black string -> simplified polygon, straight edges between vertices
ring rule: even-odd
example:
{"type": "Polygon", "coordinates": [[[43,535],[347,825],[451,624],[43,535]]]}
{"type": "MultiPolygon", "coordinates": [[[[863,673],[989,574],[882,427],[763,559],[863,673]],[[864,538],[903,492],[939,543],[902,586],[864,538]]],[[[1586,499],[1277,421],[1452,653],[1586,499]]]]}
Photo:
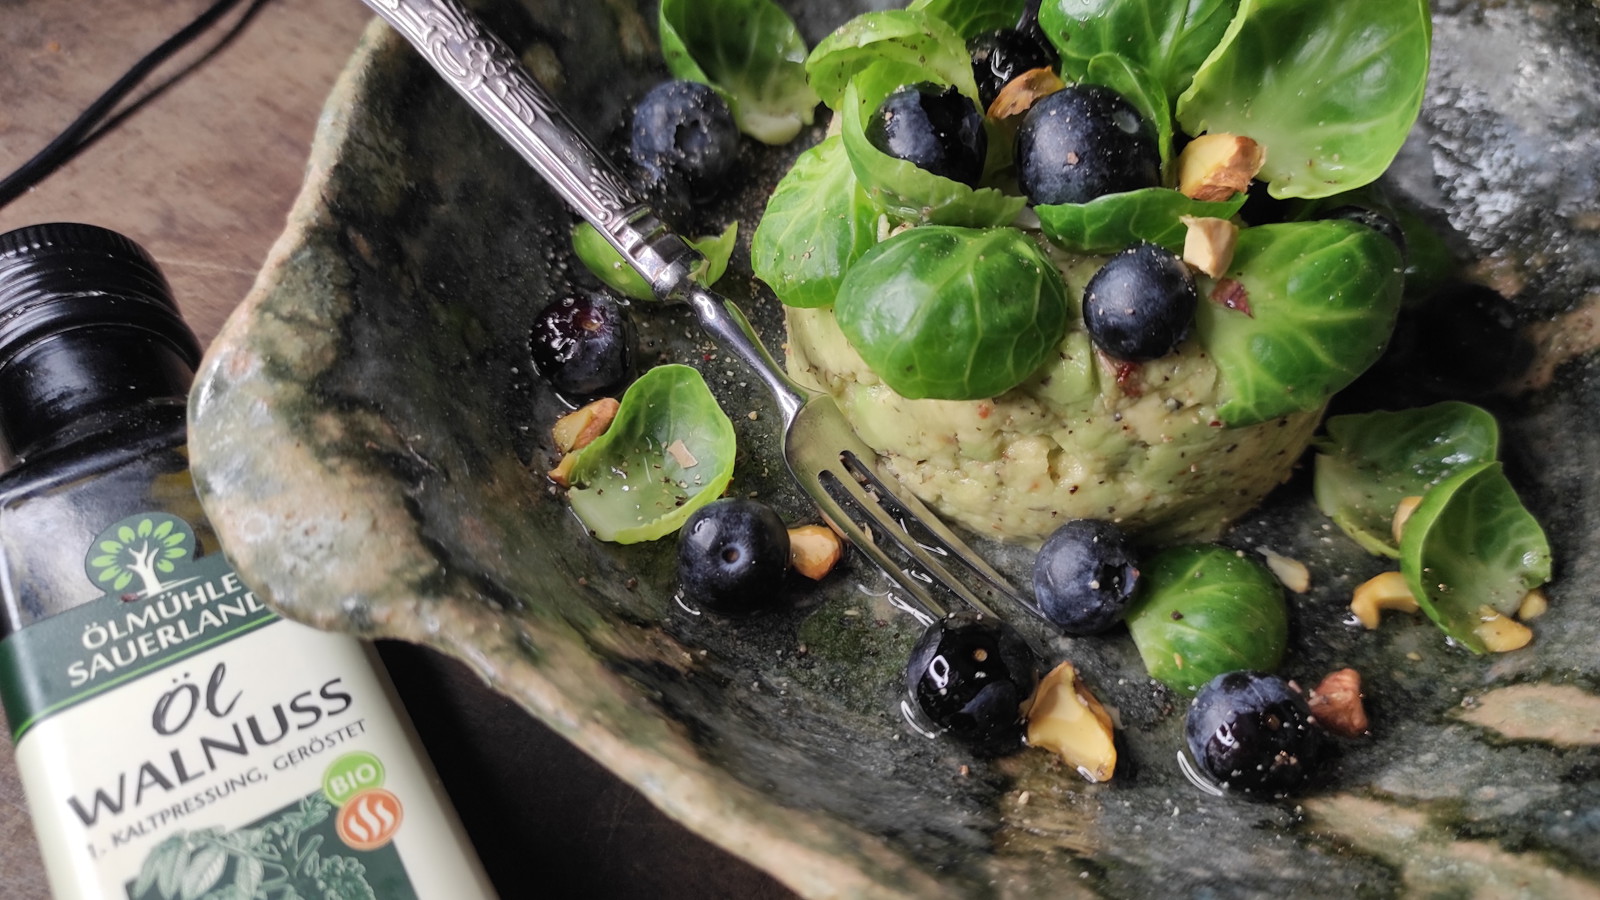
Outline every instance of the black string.
{"type": "Polygon", "coordinates": [[[157,67],[209,28],[241,1],[218,0],[194,20],[139,60],[34,157],[0,181],[0,208],[42,180],[128,116],[165,90],[232,40],[266,0],[255,0],[247,12],[220,41],[199,60],[154,89],[111,119],[106,120],[116,106],[157,67]]]}

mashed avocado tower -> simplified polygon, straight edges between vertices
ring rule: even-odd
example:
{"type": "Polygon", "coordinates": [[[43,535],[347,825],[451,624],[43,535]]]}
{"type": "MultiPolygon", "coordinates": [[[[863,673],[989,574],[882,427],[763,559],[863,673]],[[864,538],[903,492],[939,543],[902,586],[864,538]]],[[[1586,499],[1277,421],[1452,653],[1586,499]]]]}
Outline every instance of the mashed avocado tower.
{"type": "Polygon", "coordinates": [[[1108,518],[1154,542],[1214,536],[1284,479],[1307,445],[1329,398],[1378,359],[1392,330],[1403,286],[1401,249],[1376,229],[1327,213],[1336,207],[1375,206],[1366,188],[1391,162],[1417,114],[1429,60],[1426,4],[1406,2],[1377,9],[1363,27],[1391,41],[1329,44],[1318,35],[1344,27],[1336,11],[1298,0],[1243,0],[1147,33],[1106,33],[1104,18],[1057,2],[1042,5],[1038,21],[1060,60],[1038,91],[1081,91],[1094,103],[999,102],[988,109],[985,174],[973,185],[943,177],[875,138],[885,100],[908,84],[946,85],[974,101],[978,95],[965,45],[974,22],[945,22],[937,3],[863,14],[820,43],[805,62],[810,84],[835,115],[829,136],[803,154],[776,188],[751,244],[753,268],[787,307],[789,371],[802,384],[830,393],[888,469],[935,509],[982,534],[1037,544],[1067,518],[1108,518]],[[1168,318],[1159,352],[1128,352],[1104,337],[1097,294],[1085,326],[1085,288],[1111,255],[1136,245],[1178,255],[1197,219],[1235,241],[1195,262],[1181,323],[1168,318]],[[1136,155],[1161,163],[1128,183],[1095,135],[1150,143],[1136,155]],[[1286,205],[1270,220],[1242,221],[1243,189],[1253,176],[1286,205]],[[1106,122],[1029,122],[1062,105],[1104,111],[1106,122]],[[1081,197],[1019,190],[1053,180],[1112,185],[1081,197]],[[1174,137],[1182,132],[1210,151],[1185,160],[1174,137]],[[1231,166],[1240,158],[1251,168],[1210,179],[1207,160],[1231,166]],[[1073,168],[1111,167],[1091,178],[1073,168]]]}

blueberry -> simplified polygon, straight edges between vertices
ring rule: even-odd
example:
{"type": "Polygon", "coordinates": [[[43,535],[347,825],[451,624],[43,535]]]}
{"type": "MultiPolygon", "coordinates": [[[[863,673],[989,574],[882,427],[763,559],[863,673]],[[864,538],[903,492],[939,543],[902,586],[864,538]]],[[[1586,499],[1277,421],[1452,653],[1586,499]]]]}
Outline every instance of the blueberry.
{"type": "Polygon", "coordinates": [[[954,88],[925,82],[900,87],[887,97],[869,119],[865,135],[875,147],[890,156],[907,161],[929,172],[975,187],[981,177],[987,149],[987,135],[983,127],[983,117],[971,100],[954,88]]]}
{"type": "Polygon", "coordinates": [[[953,613],[929,626],[912,649],[906,672],[907,689],[917,708],[933,724],[981,755],[1000,756],[1020,748],[1024,725],[1021,707],[1035,689],[1038,673],[1036,657],[1024,639],[1000,620],[969,612],[953,613]]]}
{"type": "Polygon", "coordinates": [[[1439,395],[1449,397],[1480,397],[1490,393],[1507,381],[1523,372],[1536,354],[1530,341],[1521,333],[1513,305],[1494,289],[1480,284],[1462,282],[1449,285],[1402,312],[1394,341],[1397,353],[1405,354],[1408,375],[1439,395]]]}
{"type": "Polygon", "coordinates": [[[1135,591],[1139,573],[1129,540],[1119,527],[1104,520],[1078,519],[1065,523],[1048,538],[1036,556],[1033,574],[1034,597],[1045,616],[1068,635],[1088,635],[1103,632],[1123,620],[1135,591]]]}
{"type": "Polygon", "coordinates": [[[1294,201],[1274,197],[1270,194],[1268,182],[1252,178],[1246,191],[1246,199],[1238,214],[1245,223],[1251,226],[1280,223],[1291,220],[1294,216],[1296,205],[1294,201]]]}
{"type": "Polygon", "coordinates": [[[641,170],[647,193],[655,191],[671,197],[680,186],[697,200],[716,195],[738,154],[739,132],[726,102],[710,87],[698,82],[677,80],[660,83],[642,98],[633,111],[630,151],[634,161],[641,170]],[[669,182],[668,186],[652,186],[658,179],[669,182]]]}
{"type": "Polygon", "coordinates": [[[678,534],[678,581],[686,603],[722,615],[735,616],[751,614],[772,608],[781,595],[780,589],[789,565],[790,540],[786,525],[774,510],[759,501],[739,498],[723,498],[710,503],[692,513],[678,534]]]}
{"type": "Polygon", "coordinates": [[[1015,163],[1020,187],[1032,204],[1086,203],[1099,196],[1161,185],[1160,154],[1156,132],[1134,106],[1113,90],[1096,85],[1080,84],[1066,87],[1037,101],[1029,110],[1015,138],[1015,163]]]}
{"type": "Polygon", "coordinates": [[[986,109],[991,106],[1000,92],[1011,80],[1027,71],[1055,66],[1055,55],[1041,42],[1036,34],[1012,28],[993,30],[976,35],[967,41],[967,45],[982,107],[986,109]]]}
{"type": "Polygon", "coordinates": [[[630,381],[633,373],[634,337],[631,323],[619,301],[605,293],[599,291],[559,298],[548,305],[535,317],[530,333],[530,353],[535,367],[556,392],[572,403],[580,403],[619,392],[630,381]]]}
{"type": "Polygon", "coordinates": [[[1039,17],[1040,0],[1025,0],[1024,6],[1019,16],[1016,28],[1033,36],[1042,45],[1049,49],[1052,59],[1052,65],[1058,63],[1059,59],[1054,47],[1048,39],[1039,22],[1039,17]]]}
{"type": "Polygon", "coordinates": [[[1387,238],[1395,245],[1404,260],[1407,250],[1405,237],[1402,229],[1392,216],[1384,212],[1368,207],[1356,205],[1342,205],[1323,212],[1320,218],[1352,221],[1370,228],[1387,238]]]}
{"type": "Polygon", "coordinates": [[[1198,293],[1192,274],[1180,258],[1156,244],[1138,243],[1110,257],[1087,283],[1082,306],[1086,329],[1093,343],[1107,354],[1121,360],[1137,362],[1159,358],[1173,351],[1187,335],[1198,304],[1198,293]]]}
{"type": "Polygon", "coordinates": [[[1186,738],[1190,751],[1201,768],[1224,787],[1249,792],[1282,793],[1298,785],[1313,765],[1320,748],[1322,734],[1301,694],[1279,677],[1248,670],[1220,674],[1202,687],[1190,706],[1186,722],[1186,738]]]}

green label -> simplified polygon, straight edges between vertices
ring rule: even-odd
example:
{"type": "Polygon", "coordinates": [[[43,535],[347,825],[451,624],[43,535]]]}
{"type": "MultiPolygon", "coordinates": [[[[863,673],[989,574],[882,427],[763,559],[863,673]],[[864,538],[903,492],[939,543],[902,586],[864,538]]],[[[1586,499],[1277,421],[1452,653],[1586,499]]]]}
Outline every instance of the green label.
{"type": "Polygon", "coordinates": [[[136,878],[125,886],[128,900],[170,900],[201,897],[244,898],[381,898],[385,900],[415,900],[416,894],[395,846],[388,840],[373,848],[350,846],[336,810],[320,793],[314,793],[242,828],[226,832],[219,828],[177,831],[153,848],[145,859],[136,878]]]}
{"type": "Polygon", "coordinates": [[[184,520],[162,513],[146,513],[116,522],[97,537],[85,555],[85,576],[109,592],[99,599],[73,608],[20,631],[0,643],[0,694],[16,741],[47,716],[279,619],[244,586],[221,553],[196,559],[194,533],[184,520]]]}
{"type": "Polygon", "coordinates": [[[323,777],[323,792],[329,801],[336,807],[343,805],[351,796],[364,789],[382,787],[385,776],[384,766],[377,756],[369,752],[359,751],[343,755],[330,764],[323,777]]]}

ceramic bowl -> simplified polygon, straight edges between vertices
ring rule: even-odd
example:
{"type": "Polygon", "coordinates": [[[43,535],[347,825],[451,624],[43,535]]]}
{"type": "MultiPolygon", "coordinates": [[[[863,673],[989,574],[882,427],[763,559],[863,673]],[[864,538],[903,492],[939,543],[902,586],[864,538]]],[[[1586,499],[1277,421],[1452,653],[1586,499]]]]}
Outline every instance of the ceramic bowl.
{"type": "MultiPolygon", "coordinates": [[[[254,289],[211,348],[192,397],[192,455],[204,505],[243,576],[284,615],[325,628],[421,643],[454,657],[641,791],[671,816],[810,897],[1600,895],[1600,608],[1592,585],[1600,582],[1600,379],[1595,375],[1600,229],[1600,10],[1580,0],[1458,1],[1436,9],[1434,65],[1423,115],[1390,184],[1513,302],[1537,357],[1522,382],[1482,400],[1502,417],[1508,466],[1526,502],[1548,529],[1558,567],[1529,648],[1487,659],[1452,649],[1425,619],[1400,616],[1369,633],[1347,621],[1351,589],[1382,569],[1315,511],[1304,474],[1282,487],[1224,539],[1247,553],[1267,547],[1310,566],[1311,590],[1291,596],[1293,647],[1286,673],[1307,682],[1343,665],[1363,672],[1373,735],[1340,745],[1314,786],[1283,802],[1209,795],[1187,782],[1177,766],[1185,701],[1148,679],[1126,635],[1069,641],[1019,623],[1052,656],[1071,659],[1120,720],[1121,765],[1114,781],[1091,786],[1038,750],[991,762],[910,732],[899,715],[900,667],[920,628],[890,605],[884,577],[856,558],[818,587],[797,587],[785,612],[738,623],[692,615],[674,602],[673,541],[620,547],[591,540],[543,475],[555,460],[548,428],[564,408],[530,370],[526,331],[539,307],[585,281],[568,252],[569,213],[399,38],[375,22],[328,101],[301,196],[254,289]]],[[[611,139],[630,102],[663,75],[651,3],[531,0],[486,4],[481,11],[597,142],[611,139]]],[[[735,362],[717,356],[681,309],[637,303],[632,310],[649,356],[697,364],[737,426],[741,452],[733,491],[761,495],[793,521],[814,518],[773,455],[773,409],[735,362]]],[[[786,149],[752,149],[748,170],[701,227],[741,222],[742,246],[720,290],[742,299],[771,343],[780,340],[776,302],[748,273],[747,239],[782,165],[821,134],[820,122],[786,149]]],[[[813,44],[855,10],[848,2],[786,2],[813,44]]],[[[1392,403],[1416,388],[1403,375],[1370,388],[1392,403]]],[[[1024,554],[996,554],[1025,579],[1024,554]]]]}

